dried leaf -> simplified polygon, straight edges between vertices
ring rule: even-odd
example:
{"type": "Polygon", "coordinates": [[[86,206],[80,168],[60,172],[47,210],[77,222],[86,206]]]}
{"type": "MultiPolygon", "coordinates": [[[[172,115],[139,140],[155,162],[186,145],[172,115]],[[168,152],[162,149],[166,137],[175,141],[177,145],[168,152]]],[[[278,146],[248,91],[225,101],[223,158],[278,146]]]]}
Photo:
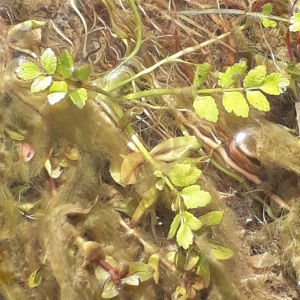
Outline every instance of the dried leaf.
{"type": "Polygon", "coordinates": [[[60,166],[59,166],[55,169],[53,171],[50,160],[48,159],[47,159],[44,165],[50,177],[54,178],[55,179],[59,177],[63,171],[63,170],[60,169],[60,166]]]}
{"type": "Polygon", "coordinates": [[[26,162],[30,161],[33,157],[35,153],[35,152],[32,146],[27,143],[22,143],[22,157],[25,162],[26,162]]]}
{"type": "Polygon", "coordinates": [[[136,175],[139,168],[144,164],[145,160],[145,159],[142,153],[131,153],[125,157],[122,163],[121,167],[120,178],[121,184],[126,184],[124,185],[130,184],[134,184],[136,181],[136,175]]]}

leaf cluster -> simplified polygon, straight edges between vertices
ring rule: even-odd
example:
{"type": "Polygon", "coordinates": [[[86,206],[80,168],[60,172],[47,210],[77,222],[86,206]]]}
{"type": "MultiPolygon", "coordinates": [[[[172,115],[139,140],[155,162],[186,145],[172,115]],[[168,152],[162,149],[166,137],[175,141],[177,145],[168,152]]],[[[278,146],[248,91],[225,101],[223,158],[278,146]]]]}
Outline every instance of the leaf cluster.
{"type": "Polygon", "coordinates": [[[235,63],[232,67],[227,68],[224,73],[218,71],[218,84],[220,88],[200,90],[197,90],[207,78],[210,73],[210,66],[207,62],[198,66],[195,75],[194,83],[195,95],[193,106],[198,116],[203,119],[213,122],[217,122],[219,113],[215,98],[207,94],[222,93],[222,103],[225,109],[229,113],[233,112],[235,115],[247,118],[249,115],[249,105],[261,111],[266,112],[270,110],[270,105],[265,95],[265,94],[274,95],[278,95],[284,91],[289,84],[289,80],[280,73],[272,73],[268,75],[267,74],[265,65],[258,65],[247,73],[247,67],[245,62],[235,63]]]}
{"type": "Polygon", "coordinates": [[[42,54],[38,63],[35,63],[31,61],[24,61],[16,68],[16,72],[19,78],[28,81],[33,80],[31,87],[31,93],[38,93],[47,90],[47,98],[49,103],[53,105],[63,100],[68,96],[78,108],[83,108],[87,100],[87,92],[85,88],[71,88],[69,83],[73,83],[76,87],[76,82],[83,82],[88,79],[90,72],[90,65],[84,65],[78,68],[74,68],[74,64],[71,54],[66,50],[62,51],[60,55],[57,57],[51,48],[46,48],[42,54]],[[67,81],[67,79],[73,79],[71,80],[67,81]]]}

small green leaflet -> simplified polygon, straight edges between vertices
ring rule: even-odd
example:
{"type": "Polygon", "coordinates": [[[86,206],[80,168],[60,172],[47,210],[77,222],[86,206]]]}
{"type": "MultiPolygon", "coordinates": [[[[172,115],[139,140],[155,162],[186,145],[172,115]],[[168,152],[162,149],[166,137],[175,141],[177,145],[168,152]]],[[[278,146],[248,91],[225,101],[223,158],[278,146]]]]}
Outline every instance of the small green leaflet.
{"type": "Polygon", "coordinates": [[[277,22],[273,20],[271,20],[267,18],[261,18],[262,23],[263,27],[268,28],[275,28],[277,26],[277,22]]]}
{"type": "Polygon", "coordinates": [[[201,261],[199,261],[195,271],[198,276],[201,276],[204,281],[206,289],[207,288],[208,288],[210,281],[210,273],[209,262],[202,254],[200,260],[201,261]]]}
{"type": "Polygon", "coordinates": [[[218,121],[219,111],[215,101],[213,97],[209,96],[202,96],[196,95],[195,99],[193,103],[193,106],[197,114],[200,118],[205,119],[214,123],[218,121]]]}
{"type": "Polygon", "coordinates": [[[150,265],[138,262],[131,262],[129,265],[129,275],[133,275],[134,274],[138,276],[140,282],[142,282],[146,281],[151,278],[152,278],[154,272],[154,268],[151,266],[150,265]]]}
{"type": "Polygon", "coordinates": [[[66,95],[68,90],[68,86],[66,82],[64,81],[53,81],[53,82],[48,91],[49,93],[47,96],[48,102],[52,105],[53,105],[59,102],[63,99],[64,99],[66,95]]]}
{"type": "Polygon", "coordinates": [[[58,63],[56,71],[60,74],[64,76],[64,78],[69,78],[73,73],[74,69],[74,65],[72,57],[68,51],[67,50],[63,50],[59,56],[58,59],[58,63]]]}
{"type": "Polygon", "coordinates": [[[69,95],[71,99],[76,106],[81,109],[84,107],[87,100],[87,93],[86,89],[82,88],[78,89],[77,89],[69,93],[69,95]]]}
{"type": "Polygon", "coordinates": [[[21,141],[25,139],[25,137],[19,133],[14,131],[7,128],[5,128],[6,133],[8,134],[10,138],[14,140],[21,141]]]}
{"type": "Polygon", "coordinates": [[[228,67],[225,73],[221,74],[221,76],[219,82],[220,86],[223,88],[231,87],[232,86],[237,83],[237,81],[241,79],[246,71],[247,70],[247,66],[245,61],[242,61],[244,62],[234,64],[232,67],[228,67]]]}
{"type": "Polygon", "coordinates": [[[30,80],[34,79],[40,75],[41,75],[41,72],[38,66],[34,63],[30,61],[25,61],[20,64],[19,67],[16,68],[16,72],[19,78],[23,79],[24,80],[30,80]]]}
{"type": "Polygon", "coordinates": [[[32,288],[36,287],[40,284],[42,279],[41,268],[36,269],[34,272],[33,271],[30,275],[28,280],[28,284],[30,288],[32,288]]]}
{"type": "Polygon", "coordinates": [[[210,248],[211,255],[214,259],[221,260],[226,260],[232,257],[233,257],[234,253],[231,249],[216,242],[208,240],[207,243],[208,248],[210,248]]]}
{"type": "Polygon", "coordinates": [[[172,239],[175,236],[180,224],[180,214],[177,214],[174,218],[171,224],[170,230],[168,234],[168,239],[172,239]]]}
{"type": "Polygon", "coordinates": [[[73,74],[74,77],[82,81],[86,81],[89,77],[91,70],[90,65],[86,64],[78,68],[76,68],[73,74]]]}
{"type": "Polygon", "coordinates": [[[47,48],[43,53],[41,57],[41,62],[42,66],[46,72],[50,75],[54,74],[55,71],[57,66],[57,58],[55,54],[51,48],[47,48]]]}
{"type": "Polygon", "coordinates": [[[241,92],[224,92],[222,100],[224,108],[226,109],[226,111],[230,113],[233,112],[238,116],[242,117],[247,118],[249,114],[249,107],[246,100],[241,92]]]}
{"type": "Polygon", "coordinates": [[[266,111],[264,112],[270,111],[270,105],[266,97],[259,91],[254,91],[246,90],[246,96],[249,103],[255,108],[261,111],[266,111]]]}
{"type": "Polygon", "coordinates": [[[193,235],[192,231],[187,225],[183,223],[180,227],[177,233],[176,237],[178,245],[184,248],[184,249],[188,249],[189,247],[193,242],[193,235]]]}
{"type": "Polygon", "coordinates": [[[214,226],[219,225],[222,220],[223,216],[223,213],[220,211],[212,211],[208,213],[199,217],[198,219],[202,222],[204,226],[214,226]]]}
{"type": "Polygon", "coordinates": [[[31,92],[34,93],[40,92],[45,90],[51,85],[52,81],[52,76],[44,76],[42,75],[40,76],[34,80],[31,86],[31,92]]]}
{"type": "Polygon", "coordinates": [[[266,66],[264,65],[258,65],[258,66],[251,70],[249,72],[245,77],[243,84],[244,88],[254,87],[258,87],[262,85],[263,81],[265,80],[266,74],[266,66]]]}
{"type": "Polygon", "coordinates": [[[192,214],[186,211],[185,211],[180,215],[183,217],[184,221],[183,221],[190,229],[196,231],[194,230],[199,230],[202,226],[203,225],[201,221],[198,219],[192,214]]]}
{"type": "Polygon", "coordinates": [[[272,95],[278,95],[281,93],[279,85],[281,80],[283,76],[281,73],[271,73],[270,75],[266,76],[266,77],[263,83],[259,88],[266,93],[272,95]]]}
{"type": "Polygon", "coordinates": [[[291,25],[289,27],[289,31],[294,32],[300,31],[300,12],[298,12],[294,14],[290,19],[290,23],[291,25]]]}
{"type": "Polygon", "coordinates": [[[198,185],[192,185],[185,188],[181,191],[180,195],[183,199],[184,203],[187,208],[188,209],[192,209],[200,207],[205,207],[211,200],[211,196],[208,192],[201,190],[200,186],[198,185]]]}
{"type": "Polygon", "coordinates": [[[198,65],[194,76],[194,80],[193,84],[194,90],[198,89],[203,83],[207,78],[210,72],[210,70],[211,68],[209,63],[205,62],[205,63],[198,65]]]}
{"type": "Polygon", "coordinates": [[[201,177],[202,173],[199,169],[189,164],[176,164],[174,165],[173,165],[169,173],[169,177],[173,184],[180,187],[184,187],[189,186],[195,183],[201,177]]]}
{"type": "Polygon", "coordinates": [[[270,3],[268,3],[264,5],[263,4],[261,12],[266,15],[269,15],[273,10],[273,5],[270,3]]]}

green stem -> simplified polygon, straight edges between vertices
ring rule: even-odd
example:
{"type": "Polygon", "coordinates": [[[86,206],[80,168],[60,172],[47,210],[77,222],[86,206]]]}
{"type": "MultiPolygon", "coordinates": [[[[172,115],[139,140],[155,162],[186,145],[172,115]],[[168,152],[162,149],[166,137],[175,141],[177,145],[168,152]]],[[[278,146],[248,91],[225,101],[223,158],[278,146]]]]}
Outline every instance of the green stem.
{"type": "Polygon", "coordinates": [[[129,95],[124,96],[124,99],[129,100],[138,99],[143,97],[154,96],[162,95],[181,94],[182,92],[182,88],[174,88],[172,89],[155,89],[147,90],[129,94],[129,95]]]}
{"type": "Polygon", "coordinates": [[[211,89],[206,89],[196,90],[195,93],[198,94],[203,94],[220,93],[228,92],[239,91],[243,91],[246,89],[242,88],[215,88],[211,89]]]}
{"type": "MultiPolygon", "coordinates": [[[[161,60],[152,66],[143,70],[137,74],[129,78],[122,81],[121,81],[108,90],[110,92],[114,89],[115,89],[124,85],[138,78],[151,72],[163,64],[173,62],[180,57],[189,53],[196,52],[200,49],[209,45],[219,40],[229,36],[233,33],[231,32],[227,32],[213,39],[204,42],[198,45],[186,48],[162,60],[161,60]]],[[[239,27],[239,30],[244,30],[252,25],[252,23],[247,23],[239,27]]]]}

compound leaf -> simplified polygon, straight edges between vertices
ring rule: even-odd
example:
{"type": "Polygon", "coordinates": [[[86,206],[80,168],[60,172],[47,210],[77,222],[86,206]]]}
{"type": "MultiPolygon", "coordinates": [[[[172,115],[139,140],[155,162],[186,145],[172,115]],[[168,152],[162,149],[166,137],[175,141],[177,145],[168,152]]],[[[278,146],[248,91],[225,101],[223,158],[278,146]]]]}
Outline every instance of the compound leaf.
{"type": "Polygon", "coordinates": [[[87,92],[85,88],[79,88],[81,89],[77,89],[69,93],[69,95],[71,99],[76,106],[81,109],[84,107],[87,100],[87,92]]]}
{"type": "Polygon", "coordinates": [[[210,72],[210,70],[211,68],[209,63],[205,62],[202,64],[200,64],[198,65],[194,76],[194,80],[193,85],[195,90],[199,88],[207,78],[210,72]]]}
{"type": "Polygon", "coordinates": [[[41,72],[38,66],[34,63],[30,61],[25,61],[20,64],[19,67],[16,68],[16,72],[19,78],[23,79],[24,80],[30,80],[34,79],[40,75],[41,75],[41,72]]]}
{"type": "Polygon", "coordinates": [[[40,92],[45,90],[51,85],[52,81],[52,76],[46,76],[40,75],[42,76],[37,77],[33,82],[31,86],[31,92],[34,93],[40,92]]]}
{"type": "Polygon", "coordinates": [[[193,234],[191,229],[184,223],[182,223],[177,233],[176,237],[178,245],[184,248],[184,249],[188,249],[189,247],[193,242],[193,234]]]}
{"type": "Polygon", "coordinates": [[[266,76],[266,66],[264,65],[258,65],[258,66],[251,70],[249,72],[245,77],[244,82],[243,80],[243,85],[245,88],[252,87],[257,87],[261,86],[266,76]]]}
{"type": "Polygon", "coordinates": [[[253,91],[247,90],[246,92],[246,96],[249,103],[255,108],[261,111],[266,111],[264,112],[270,111],[270,106],[269,102],[265,96],[259,91],[253,91]]]}
{"type": "Polygon", "coordinates": [[[57,67],[56,71],[60,74],[64,76],[64,78],[68,78],[73,74],[74,70],[74,63],[72,57],[68,51],[67,50],[63,50],[59,56],[58,58],[57,67]]]}
{"type": "Polygon", "coordinates": [[[246,100],[241,92],[224,92],[222,100],[225,110],[230,113],[233,112],[238,116],[244,117],[244,118],[248,117],[249,113],[249,107],[246,100]]]}
{"type": "Polygon", "coordinates": [[[193,106],[197,114],[200,118],[205,119],[212,122],[217,122],[219,113],[218,108],[215,101],[213,97],[209,96],[201,96],[197,95],[193,103],[193,106]]]}
{"type": "Polygon", "coordinates": [[[188,209],[192,209],[200,207],[205,207],[211,200],[211,196],[208,192],[201,190],[200,186],[198,185],[192,185],[185,188],[181,191],[180,195],[183,199],[185,205],[188,209]]]}
{"type": "Polygon", "coordinates": [[[189,186],[195,183],[201,177],[202,173],[199,169],[189,164],[176,164],[174,165],[173,165],[169,173],[169,177],[173,184],[180,187],[184,187],[189,186]]]}
{"type": "Polygon", "coordinates": [[[54,74],[55,71],[57,66],[57,58],[54,52],[51,48],[47,48],[43,53],[41,57],[41,62],[42,66],[46,72],[50,75],[54,74]]]}

